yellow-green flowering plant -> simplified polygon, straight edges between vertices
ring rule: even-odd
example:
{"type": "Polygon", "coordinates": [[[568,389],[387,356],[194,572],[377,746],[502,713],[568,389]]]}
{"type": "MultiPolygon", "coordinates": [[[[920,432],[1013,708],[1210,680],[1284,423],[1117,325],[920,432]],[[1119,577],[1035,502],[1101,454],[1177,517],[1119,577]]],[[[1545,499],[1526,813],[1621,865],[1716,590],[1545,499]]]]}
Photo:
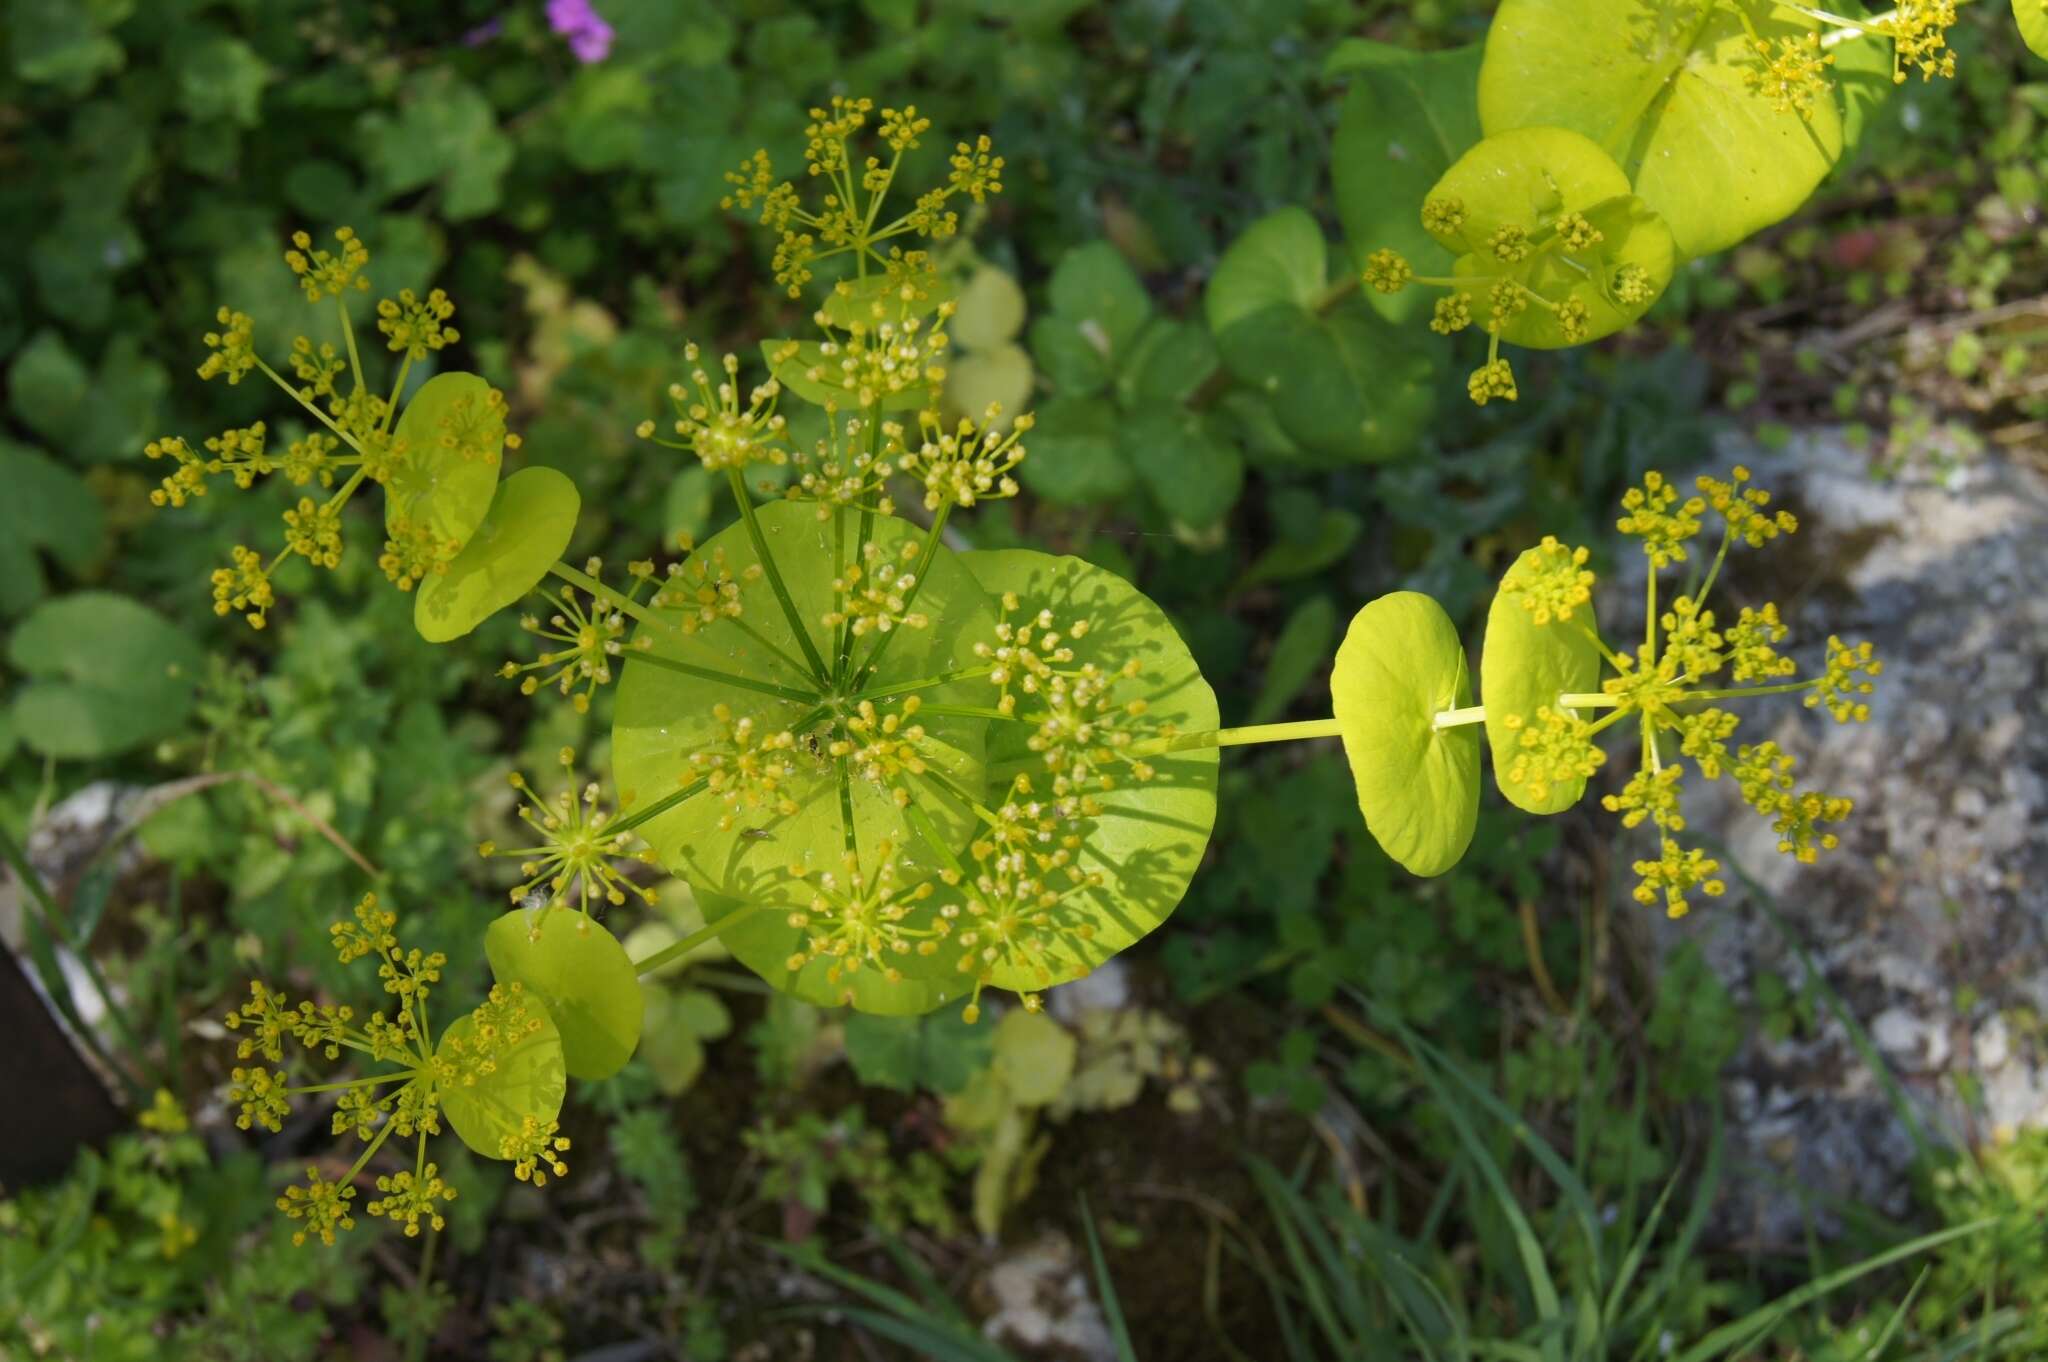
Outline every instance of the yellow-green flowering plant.
{"type": "MultiPolygon", "coordinates": [[[[1449,870],[1473,835],[1482,732],[1508,799],[1537,814],[1579,800],[1609,730],[1641,737],[1644,771],[1609,806],[1661,834],[1640,895],[1679,911],[1715,868],[1677,843],[1680,761],[1734,774],[1798,857],[1826,846],[1847,802],[1791,791],[1788,758],[1771,744],[1735,748],[1719,700],[1800,689],[1840,717],[1858,717],[1875,662],[1836,644],[1822,678],[1786,681],[1777,613],[1762,606],[1721,624],[1706,606],[1726,553],[1791,529],[1741,472],[1687,500],[1657,478],[1629,496],[1621,529],[1642,538],[1652,566],[1643,646],[1617,651],[1594,628],[1588,553],[1546,541],[1518,559],[1494,604],[1477,705],[1456,628],[1429,597],[1398,591],[1359,610],[1335,659],[1331,719],[1223,729],[1214,694],[1169,618],[1137,588],[1093,562],[1030,550],[954,550],[945,530],[974,507],[1016,495],[1033,423],[993,408],[966,419],[941,415],[952,288],[920,246],[958,230],[950,201],[998,193],[1002,163],[983,139],[957,145],[944,184],[892,219],[882,203],[927,127],[916,115],[843,98],[813,113],[804,177],[824,191],[814,207],[759,154],[736,177],[733,199],[777,232],[776,281],[799,293],[825,261],[844,265],[813,314],[818,338],[766,341],[758,378],[733,354],[710,364],[689,348],[667,412],[638,433],[724,479],[739,519],[671,564],[637,561],[614,583],[599,560],[562,561],[579,509],[573,482],[547,468],[496,476],[506,434],[502,399],[475,375],[437,374],[397,411],[423,330],[402,294],[387,319],[402,362],[389,396],[336,386],[350,361],[301,343],[301,385],[272,376],[333,435],[316,462],[277,467],[300,486],[345,466],[344,493],[373,477],[387,488],[387,574],[414,595],[418,632],[444,642],[530,596],[537,656],[502,669],[528,695],[554,690],[581,710],[600,687],[616,684],[609,787],[579,777],[565,748],[566,787],[543,796],[517,776],[524,845],[479,849],[518,861],[521,880],[483,943],[495,982],[485,1002],[437,1034],[426,1009],[447,962],[399,947],[394,910],[371,897],[334,934],[344,962],[375,956],[392,1014],[287,1001],[259,983],[231,1023],[244,1034],[233,1093],[245,1123],[277,1128],[294,1098],[340,1093],[334,1128],[366,1146],[342,1179],[313,1175],[280,1203],[322,1239],[352,1224],[357,1180],[392,1134],[415,1143],[410,1170],[381,1174],[365,1211],[418,1228],[452,1195],[426,1148],[442,1127],[536,1183],[564,1171],[557,1122],[566,1077],[604,1078],[632,1056],[645,1018],[640,979],[715,937],[774,988],[816,1003],[898,1015],[958,1004],[971,1022],[987,989],[1015,992],[1027,1010],[1153,930],[1173,912],[1206,853],[1222,747],[1341,736],[1367,826],[1396,860],[1422,876],[1449,870]],[[653,864],[688,883],[707,918],[702,931],[634,960],[597,917],[650,893],[629,864],[653,864]],[[1724,533],[1705,581],[1661,606],[1658,583],[1712,514],[1724,533]],[[374,1066],[369,1076],[299,1085],[285,1044],[374,1066]],[[799,443],[783,409],[792,400],[823,409],[823,435],[799,443]]],[[[1542,305],[1530,328],[1619,325],[1629,270],[1668,269],[1669,235],[1580,140],[1560,134],[1528,142],[1571,212],[1548,223],[1438,212],[1438,227],[1485,246],[1450,287],[1542,305]],[[1596,283],[1580,282],[1563,263],[1597,261],[1596,283]]],[[[245,486],[270,469],[239,432],[209,462],[180,454],[163,499],[186,501],[224,470],[245,486]]],[[[341,256],[289,254],[315,303],[361,284],[366,253],[346,231],[341,256]]],[[[263,368],[242,326],[211,338],[207,374],[263,368]]],[[[259,624],[274,602],[262,562],[224,598],[259,624]]],[[[341,554],[339,500],[315,506],[324,558],[341,554]]],[[[1499,143],[1478,163],[1537,187],[1499,143]]]]}

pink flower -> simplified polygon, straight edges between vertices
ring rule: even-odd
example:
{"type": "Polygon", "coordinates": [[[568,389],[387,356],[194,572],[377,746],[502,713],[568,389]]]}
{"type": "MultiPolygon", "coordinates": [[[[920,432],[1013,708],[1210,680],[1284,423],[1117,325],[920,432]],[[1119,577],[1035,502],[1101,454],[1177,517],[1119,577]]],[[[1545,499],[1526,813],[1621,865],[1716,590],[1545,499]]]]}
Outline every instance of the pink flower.
{"type": "Polygon", "coordinates": [[[614,37],[614,30],[592,7],[590,0],[547,0],[547,19],[554,31],[563,35],[576,59],[587,64],[602,61],[607,57],[614,37]]]}

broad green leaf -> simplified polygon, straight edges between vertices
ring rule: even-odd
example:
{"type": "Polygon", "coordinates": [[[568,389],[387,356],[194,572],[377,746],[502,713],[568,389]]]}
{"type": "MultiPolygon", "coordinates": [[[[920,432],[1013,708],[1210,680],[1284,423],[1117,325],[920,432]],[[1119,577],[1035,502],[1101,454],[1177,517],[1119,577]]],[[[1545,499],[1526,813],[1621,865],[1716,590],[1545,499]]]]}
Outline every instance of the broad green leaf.
{"type": "Polygon", "coordinates": [[[1064,317],[1040,316],[1031,323],[1028,335],[1030,351],[1038,368],[1044,372],[1062,398],[1073,399],[1088,397],[1102,390],[1109,382],[1114,372],[1106,341],[1100,338],[1099,329],[1093,334],[1064,317]]]}
{"type": "Polygon", "coordinates": [[[600,1080],[618,1071],[632,1055],[642,1032],[643,996],[637,973],[622,946],[604,926],[569,908],[550,908],[535,913],[518,908],[497,918],[485,933],[485,952],[495,979],[501,984],[518,983],[543,1001],[559,1030],[564,1063],[569,1076],[600,1080]]]}
{"type": "MultiPolygon", "coordinates": [[[[1509,726],[1511,716],[1521,726],[1536,727],[1539,708],[1556,706],[1560,694],[1590,692],[1598,687],[1601,659],[1591,630],[1598,630],[1591,602],[1575,609],[1571,621],[1552,619],[1539,626],[1523,603],[1498,592],[1489,610],[1480,671],[1480,698],[1486,710],[1485,726],[1497,785],[1508,801],[1533,814],[1554,814],[1575,805],[1585,790],[1584,779],[1556,784],[1540,802],[1505,777],[1520,749],[1520,728],[1509,726]]],[[[1509,574],[1539,562],[1544,550],[1533,548],[1520,554],[1509,574]]]]}
{"type": "Polygon", "coordinates": [[[1109,357],[1112,368],[1121,364],[1124,352],[1153,311],[1148,293],[1123,257],[1108,242],[1093,242],[1068,251],[1055,269],[1049,288],[1052,312],[1079,329],[1109,357]]]}
{"type": "Polygon", "coordinates": [[[1832,95],[1813,100],[1809,117],[1777,109],[1773,96],[1752,79],[1759,62],[1747,25],[1770,42],[1801,40],[1821,25],[1788,5],[1752,0],[1736,5],[1671,4],[1666,0],[1503,0],[1489,29],[1479,86],[1479,118],[1489,136],[1524,127],[1574,130],[1601,145],[1633,182],[1634,192],[1665,220],[1683,256],[1690,258],[1721,250],[1791,214],[1810,196],[1844,150],[1842,118],[1832,95]]]}
{"type": "Polygon", "coordinates": [[[386,525],[396,538],[401,523],[426,528],[438,540],[464,546],[489,512],[498,479],[505,432],[501,413],[492,413],[490,384],[475,374],[454,371],[437,374],[420,387],[400,416],[395,434],[406,445],[407,455],[386,487],[386,525]]]}
{"type": "Polygon", "coordinates": [[[428,642],[446,642],[466,634],[491,615],[520,599],[544,578],[566,548],[575,526],[581,500],[573,482],[555,469],[531,466],[500,482],[487,515],[445,573],[431,575],[417,587],[414,616],[417,630],[428,642]]]}
{"type": "Polygon", "coordinates": [[[1329,659],[1337,621],[1335,606],[1327,596],[1317,595],[1306,600],[1291,613],[1275,641],[1259,693],[1245,720],[1250,725],[1274,722],[1292,700],[1329,659]]]}
{"type": "Polygon", "coordinates": [[[1204,529],[1221,520],[1235,503],[1243,485],[1244,464],[1236,449],[1218,437],[1205,415],[1180,408],[1153,406],[1120,422],[1120,444],[1127,460],[1155,500],[1175,522],[1193,529],[1204,529]]]}
{"type": "MultiPolygon", "coordinates": [[[[490,1159],[503,1159],[503,1141],[520,1133],[525,1118],[531,1116],[544,1127],[558,1117],[566,1094],[566,1076],[561,1038],[543,1003],[527,997],[524,1005],[541,1021],[538,1029],[518,1040],[509,1053],[498,1057],[495,1068],[472,1084],[451,1084],[439,1088],[441,1111],[459,1138],[471,1151],[490,1159]]],[[[437,1047],[437,1058],[449,1059],[474,1041],[478,1012],[471,1012],[447,1026],[437,1047]]]]}
{"type": "Polygon", "coordinates": [[[923,1088],[941,1094],[957,1093],[987,1064],[995,1042],[992,1027],[963,1021],[956,1010],[948,1009],[922,1017],[883,1017],[852,1012],[843,1022],[847,1058],[862,1083],[908,1093],[923,1088]]]}
{"type": "Polygon", "coordinates": [[[388,199],[438,182],[442,190],[440,210],[451,221],[486,215],[500,203],[500,181],[515,159],[514,143],[498,127],[497,115],[486,96],[445,67],[424,69],[407,83],[395,116],[376,109],[366,113],[357,122],[357,134],[380,191],[388,199]]]}
{"type": "Polygon", "coordinates": [[[1363,528],[1363,521],[1355,512],[1341,507],[1325,507],[1317,515],[1312,532],[1305,535],[1288,534],[1276,540],[1253,563],[1239,583],[1240,588],[1298,579],[1319,573],[1342,558],[1356,542],[1363,528]]]}
{"type": "Polygon", "coordinates": [[[2048,5],[2044,5],[2041,0],[2011,0],[2014,16],[2024,41],[2030,50],[2038,57],[2048,59],[2048,5]]]}
{"type": "Polygon", "coordinates": [[[1063,505],[1088,505],[1109,501],[1131,490],[1135,472],[1119,445],[1120,414],[1104,399],[1060,396],[1039,409],[1027,443],[1028,455],[1020,470],[1021,480],[1040,498],[1063,505]]]}
{"type": "Polygon", "coordinates": [[[1490,308],[1489,295],[1497,280],[1512,280],[1554,305],[1574,299],[1586,308],[1584,334],[1568,338],[1552,308],[1533,301],[1501,328],[1502,339],[1532,348],[1557,348],[1599,339],[1625,327],[1642,315],[1670,280],[1677,264],[1670,230],[1631,193],[1626,175],[1600,147],[1578,134],[1550,127],[1513,130],[1485,139],[1459,159],[1430,192],[1429,199],[1461,204],[1465,217],[1459,228],[1434,234],[1441,245],[1458,255],[1453,273],[1474,279],[1464,296],[1475,320],[1484,321],[1490,308]],[[1601,236],[1592,246],[1572,252],[1553,237],[1552,224],[1565,214],[1583,215],[1601,236]],[[1525,260],[1502,262],[1488,246],[1503,229],[1524,232],[1531,240],[1525,260]],[[1615,293],[1622,270],[1639,269],[1651,290],[1636,302],[1624,303],[1615,293]]]}
{"type": "Polygon", "coordinates": [[[1464,652],[1454,625],[1436,600],[1405,590],[1380,597],[1357,612],[1337,653],[1331,679],[1333,707],[1367,827],[1386,852],[1415,875],[1434,876],[1453,868],[1468,846],[1476,826],[1479,792],[1479,740],[1475,724],[1438,730],[1433,722],[1438,713],[1471,705],[1471,689],[1464,652]]]}
{"type": "MultiPolygon", "coordinates": [[[[1374,250],[1388,247],[1402,254],[1420,275],[1447,275],[1453,259],[1421,226],[1420,208],[1433,183],[1481,137],[1476,94],[1483,48],[1479,44],[1429,53],[1378,44],[1365,44],[1379,51],[1341,69],[1353,75],[1332,144],[1331,167],[1336,207],[1355,259],[1362,260],[1374,250]]],[[[1367,293],[1369,303],[1390,320],[1400,322],[1428,303],[1428,290],[1410,289],[1395,294],[1367,293]]]]}
{"type": "Polygon", "coordinates": [[[1017,1104],[1035,1107],[1048,1105],[1059,1096],[1073,1076],[1078,1046],[1073,1035],[1044,1014],[1017,1008],[1006,1013],[995,1029],[993,1069],[1017,1104]]]}
{"type": "MultiPolygon", "coordinates": [[[[1197,748],[1151,758],[1157,774],[1151,782],[1126,778],[1098,796],[1102,812],[1087,823],[1077,865],[1104,878],[1101,886],[1080,890],[1062,902],[1062,914],[1093,927],[1092,940],[1062,936],[1068,953],[1054,960],[1051,978],[1007,963],[995,971],[994,984],[1004,989],[1031,991],[1081,977],[1158,926],[1178,905],[1206,850],[1215,819],[1217,755],[1215,748],[1197,748]]],[[[1024,550],[983,550],[963,557],[988,593],[1015,592],[1025,610],[1050,609],[1062,626],[1084,617],[1092,623],[1087,635],[1072,641],[1075,666],[1092,663],[1111,673],[1135,659],[1141,672],[1114,692],[1147,701],[1146,726],[1186,734],[1211,732],[1219,726],[1215,696],[1173,625],[1156,605],[1122,578],[1083,560],[1024,550]]],[[[1029,747],[1032,725],[1012,722],[992,725],[989,735],[987,799],[1002,800],[1019,773],[1044,783],[1044,759],[1029,747]]]]}
{"type": "Polygon", "coordinates": [[[12,715],[21,742],[42,755],[59,758],[98,758],[122,752],[176,729],[190,713],[203,659],[198,645],[162,617],[134,600],[107,592],[84,592],[42,603],[16,626],[8,642],[9,664],[29,678],[14,696],[12,715]]]}
{"type": "Polygon", "coordinates": [[[1327,252],[1321,228],[1306,210],[1290,205],[1254,222],[1224,253],[1208,283],[1204,298],[1205,314],[1211,331],[1219,335],[1233,323],[1272,305],[1286,303],[1305,311],[1313,310],[1327,281],[1327,252]]]}
{"type": "Polygon", "coordinates": [[[120,69],[126,58],[122,47],[109,32],[131,14],[134,0],[9,0],[0,30],[7,34],[16,74],[27,82],[53,85],[71,95],[83,94],[103,75],[120,69]]]}
{"type": "MultiPolygon", "coordinates": [[[[886,843],[905,890],[934,877],[941,868],[887,788],[863,779],[823,752],[822,726],[811,728],[795,752],[799,773],[779,790],[797,809],[785,815],[771,804],[734,809],[708,791],[662,813],[638,828],[666,866],[692,886],[709,922],[765,903],[720,938],[736,957],[776,987],[825,1006],[851,999],[860,1010],[912,1014],[937,1006],[962,988],[956,979],[890,983],[872,963],[835,980],[832,961],[816,959],[792,976],[786,965],[806,936],[788,917],[816,895],[818,875],[844,876],[843,857],[851,839],[864,872],[874,873],[886,843]],[[842,806],[854,813],[850,831],[842,821],[842,806]]],[[[804,652],[766,579],[743,585],[741,621],[720,620],[689,636],[667,626],[640,625],[635,640],[648,639],[649,653],[627,650],[612,734],[616,784],[622,795],[644,805],[684,787],[692,753],[721,751],[729,733],[716,706],[771,737],[815,716],[825,690],[803,663],[804,652]]],[[[866,688],[886,689],[974,666],[973,644],[993,637],[993,617],[985,594],[954,554],[940,546],[913,602],[930,627],[900,629],[866,688]]],[[[834,657],[834,639],[821,620],[833,607],[836,564],[853,553],[862,517],[850,511],[821,521],[813,504],[779,500],[759,508],[757,520],[804,627],[821,656],[834,657]]],[[[916,800],[950,843],[965,843],[974,816],[947,785],[966,793],[983,790],[983,720],[919,715],[928,736],[922,754],[947,783],[917,777],[916,800]]],[[[697,548],[693,563],[725,562],[725,572],[739,579],[760,560],[746,525],[739,522],[697,548]]],[[[926,537],[919,527],[897,518],[876,516],[871,539],[891,561],[926,537]]],[[[925,704],[987,705],[986,687],[962,681],[918,692],[925,704]]],[[[939,903],[924,899],[908,926],[923,931],[939,903]]],[[[854,640],[853,658],[865,659],[879,634],[854,640]]]]}
{"type": "MultiPolygon", "coordinates": [[[[899,325],[910,319],[929,317],[943,304],[956,298],[956,288],[944,278],[925,281],[928,286],[920,288],[912,284],[894,282],[885,274],[875,274],[862,279],[842,280],[833,286],[820,306],[832,326],[844,332],[857,323],[870,332],[881,323],[899,325]]],[[[948,330],[959,340],[957,330],[949,325],[948,330]]]]}
{"type": "Polygon", "coordinates": [[[1435,406],[1434,347],[1423,347],[1368,310],[1355,306],[1340,308],[1325,317],[1312,316],[1291,304],[1276,304],[1233,323],[1218,339],[1225,364],[1239,380],[1269,399],[1286,434],[1316,454],[1329,461],[1383,461],[1413,454],[1435,406]]]}
{"type": "Polygon", "coordinates": [[[180,110],[198,122],[229,121],[243,128],[253,128],[259,123],[262,91],[272,78],[271,68],[256,49],[246,42],[217,30],[203,29],[193,42],[174,44],[172,66],[178,73],[178,101],[180,110]]]}
{"type": "Polygon", "coordinates": [[[1193,397],[1219,368],[1220,359],[1213,336],[1207,328],[1197,323],[1159,317],[1143,329],[1133,347],[1130,359],[1116,380],[1116,389],[1123,406],[1134,407],[1149,403],[1183,404],[1193,397]]]}
{"type": "MultiPolygon", "coordinates": [[[[790,393],[812,404],[848,412],[860,406],[859,393],[827,379],[829,361],[823,351],[823,342],[772,339],[762,341],[760,347],[764,361],[774,376],[790,393]]],[[[894,393],[882,395],[880,405],[884,411],[913,411],[925,406],[930,400],[930,388],[917,384],[894,393]]]]}
{"type": "Polygon", "coordinates": [[[1029,355],[1019,345],[1004,343],[990,350],[964,353],[953,358],[947,366],[946,397],[951,409],[980,422],[991,406],[999,407],[1006,420],[1024,412],[1031,397],[1035,375],[1029,355]]]}
{"type": "Polygon", "coordinates": [[[91,389],[91,376],[85,365],[72,353],[56,330],[45,330],[36,334],[15,356],[8,371],[8,387],[11,410],[31,429],[57,445],[68,441],[91,389]]]}
{"type": "Polygon", "coordinates": [[[11,616],[29,607],[42,596],[46,586],[38,549],[49,552],[72,575],[83,573],[99,552],[105,537],[105,515],[100,501],[77,473],[37,451],[0,439],[0,485],[8,490],[0,502],[0,615],[11,616]]]}
{"type": "Polygon", "coordinates": [[[991,350],[1015,339],[1022,330],[1026,316],[1026,301],[1022,290],[1009,272],[985,263],[974,271],[960,291],[955,314],[947,327],[955,344],[976,352],[991,350]]]}

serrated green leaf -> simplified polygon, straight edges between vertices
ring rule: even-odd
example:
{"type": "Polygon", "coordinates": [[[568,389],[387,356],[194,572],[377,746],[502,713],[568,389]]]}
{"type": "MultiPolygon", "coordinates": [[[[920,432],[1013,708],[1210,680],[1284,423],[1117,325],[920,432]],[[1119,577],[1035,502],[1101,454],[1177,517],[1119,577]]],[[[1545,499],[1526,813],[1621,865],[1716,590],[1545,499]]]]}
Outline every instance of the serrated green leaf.
{"type": "Polygon", "coordinates": [[[1156,319],[1141,332],[1128,362],[1115,381],[1120,399],[1127,408],[1151,404],[1180,404],[1191,400],[1216,371],[1221,362],[1212,335],[1204,326],[1191,322],[1164,318],[1156,319]]]}
{"type": "Polygon", "coordinates": [[[366,159],[380,191],[388,198],[438,183],[442,190],[441,212],[455,222],[489,213],[500,202],[500,181],[514,160],[514,144],[498,128],[496,113],[484,95],[445,68],[427,69],[408,82],[396,116],[378,110],[365,113],[357,124],[366,159]]]}
{"type": "Polygon", "coordinates": [[[1453,868],[1469,845],[1476,825],[1479,793],[1479,740],[1475,724],[1438,730],[1433,721],[1439,713],[1471,705],[1471,691],[1464,652],[1456,630],[1440,605],[1428,596],[1404,591],[1380,597],[1355,614],[1336,656],[1331,681],[1333,707],[1366,825],[1388,855],[1417,876],[1435,876],[1453,868]]]}
{"type": "Polygon", "coordinates": [[[487,514],[445,573],[429,575],[416,590],[414,618],[417,630],[428,642],[443,643],[468,633],[489,616],[519,600],[542,580],[567,546],[579,513],[580,499],[574,483],[555,469],[531,466],[500,482],[487,514]]]}
{"type": "Polygon", "coordinates": [[[1061,396],[1039,409],[1028,442],[1029,453],[1020,471],[1022,481],[1039,497],[1061,504],[1086,505],[1102,503],[1124,495],[1133,487],[1136,474],[1117,441],[1121,418],[1107,400],[1061,396]]]}
{"type": "Polygon", "coordinates": [[[1341,308],[1321,318],[1288,304],[1279,304],[1237,321],[1218,338],[1223,361],[1238,379],[1269,400],[1285,432],[1312,452],[1330,461],[1382,461],[1412,454],[1434,409],[1436,349],[1419,345],[1371,312],[1358,307],[1341,308]]]}
{"type": "Polygon", "coordinates": [[[570,908],[552,908],[533,913],[519,908],[498,917],[485,932],[485,951],[494,977],[500,984],[518,983],[545,1003],[559,1030],[564,1065],[569,1076],[596,1081],[617,1072],[632,1055],[640,1038],[645,1005],[637,973],[622,946],[603,925],[570,908]]]}
{"type": "Polygon", "coordinates": [[[1234,505],[1243,485],[1243,460],[1234,448],[1217,437],[1208,421],[1202,414],[1175,407],[1150,407],[1120,422],[1119,444],[1132,468],[1160,506],[1178,523],[1199,530],[1219,522],[1234,505]]]}
{"type": "Polygon", "coordinates": [[[1066,252],[1056,268],[1048,289],[1053,312],[1082,331],[1108,358],[1112,369],[1121,364],[1124,353],[1153,311],[1148,293],[1123,257],[1108,242],[1092,242],[1066,252]]]}

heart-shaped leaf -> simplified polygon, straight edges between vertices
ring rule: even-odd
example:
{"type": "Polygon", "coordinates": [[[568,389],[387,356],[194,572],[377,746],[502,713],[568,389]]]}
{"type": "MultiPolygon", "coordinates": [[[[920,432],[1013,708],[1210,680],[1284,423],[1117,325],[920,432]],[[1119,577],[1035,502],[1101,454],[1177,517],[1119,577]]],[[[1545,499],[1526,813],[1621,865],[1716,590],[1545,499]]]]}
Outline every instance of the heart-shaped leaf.
{"type": "Polygon", "coordinates": [[[516,982],[543,1001],[559,1029],[565,1067],[571,1077],[600,1080],[618,1071],[633,1054],[642,1029],[644,1003],[637,973],[622,946],[606,928],[577,911],[563,908],[532,912],[516,909],[499,917],[485,933],[485,952],[495,978],[504,984],[516,982]]]}
{"type": "Polygon", "coordinates": [[[1391,857],[1418,876],[1435,876],[1451,869],[1464,854],[1476,826],[1479,790],[1479,739],[1474,724],[1438,729],[1434,719],[1443,712],[1471,705],[1471,691],[1465,655],[1454,625],[1434,598],[1404,590],[1378,598],[1356,613],[1337,653],[1331,679],[1333,707],[1367,827],[1391,857]]]}
{"type": "Polygon", "coordinates": [[[1321,228],[1305,209],[1289,206],[1259,219],[1232,243],[1218,263],[1204,294],[1205,314],[1211,330],[1220,335],[1232,323],[1272,305],[1286,303],[1303,310],[1311,310],[1325,286],[1327,275],[1327,252],[1321,228]]]}
{"type": "Polygon", "coordinates": [[[416,589],[415,626],[426,641],[440,643],[465,635],[491,615],[517,601],[543,579],[569,543],[581,504],[574,482],[551,467],[529,467],[502,481],[484,518],[445,573],[431,574],[416,589]]]}

